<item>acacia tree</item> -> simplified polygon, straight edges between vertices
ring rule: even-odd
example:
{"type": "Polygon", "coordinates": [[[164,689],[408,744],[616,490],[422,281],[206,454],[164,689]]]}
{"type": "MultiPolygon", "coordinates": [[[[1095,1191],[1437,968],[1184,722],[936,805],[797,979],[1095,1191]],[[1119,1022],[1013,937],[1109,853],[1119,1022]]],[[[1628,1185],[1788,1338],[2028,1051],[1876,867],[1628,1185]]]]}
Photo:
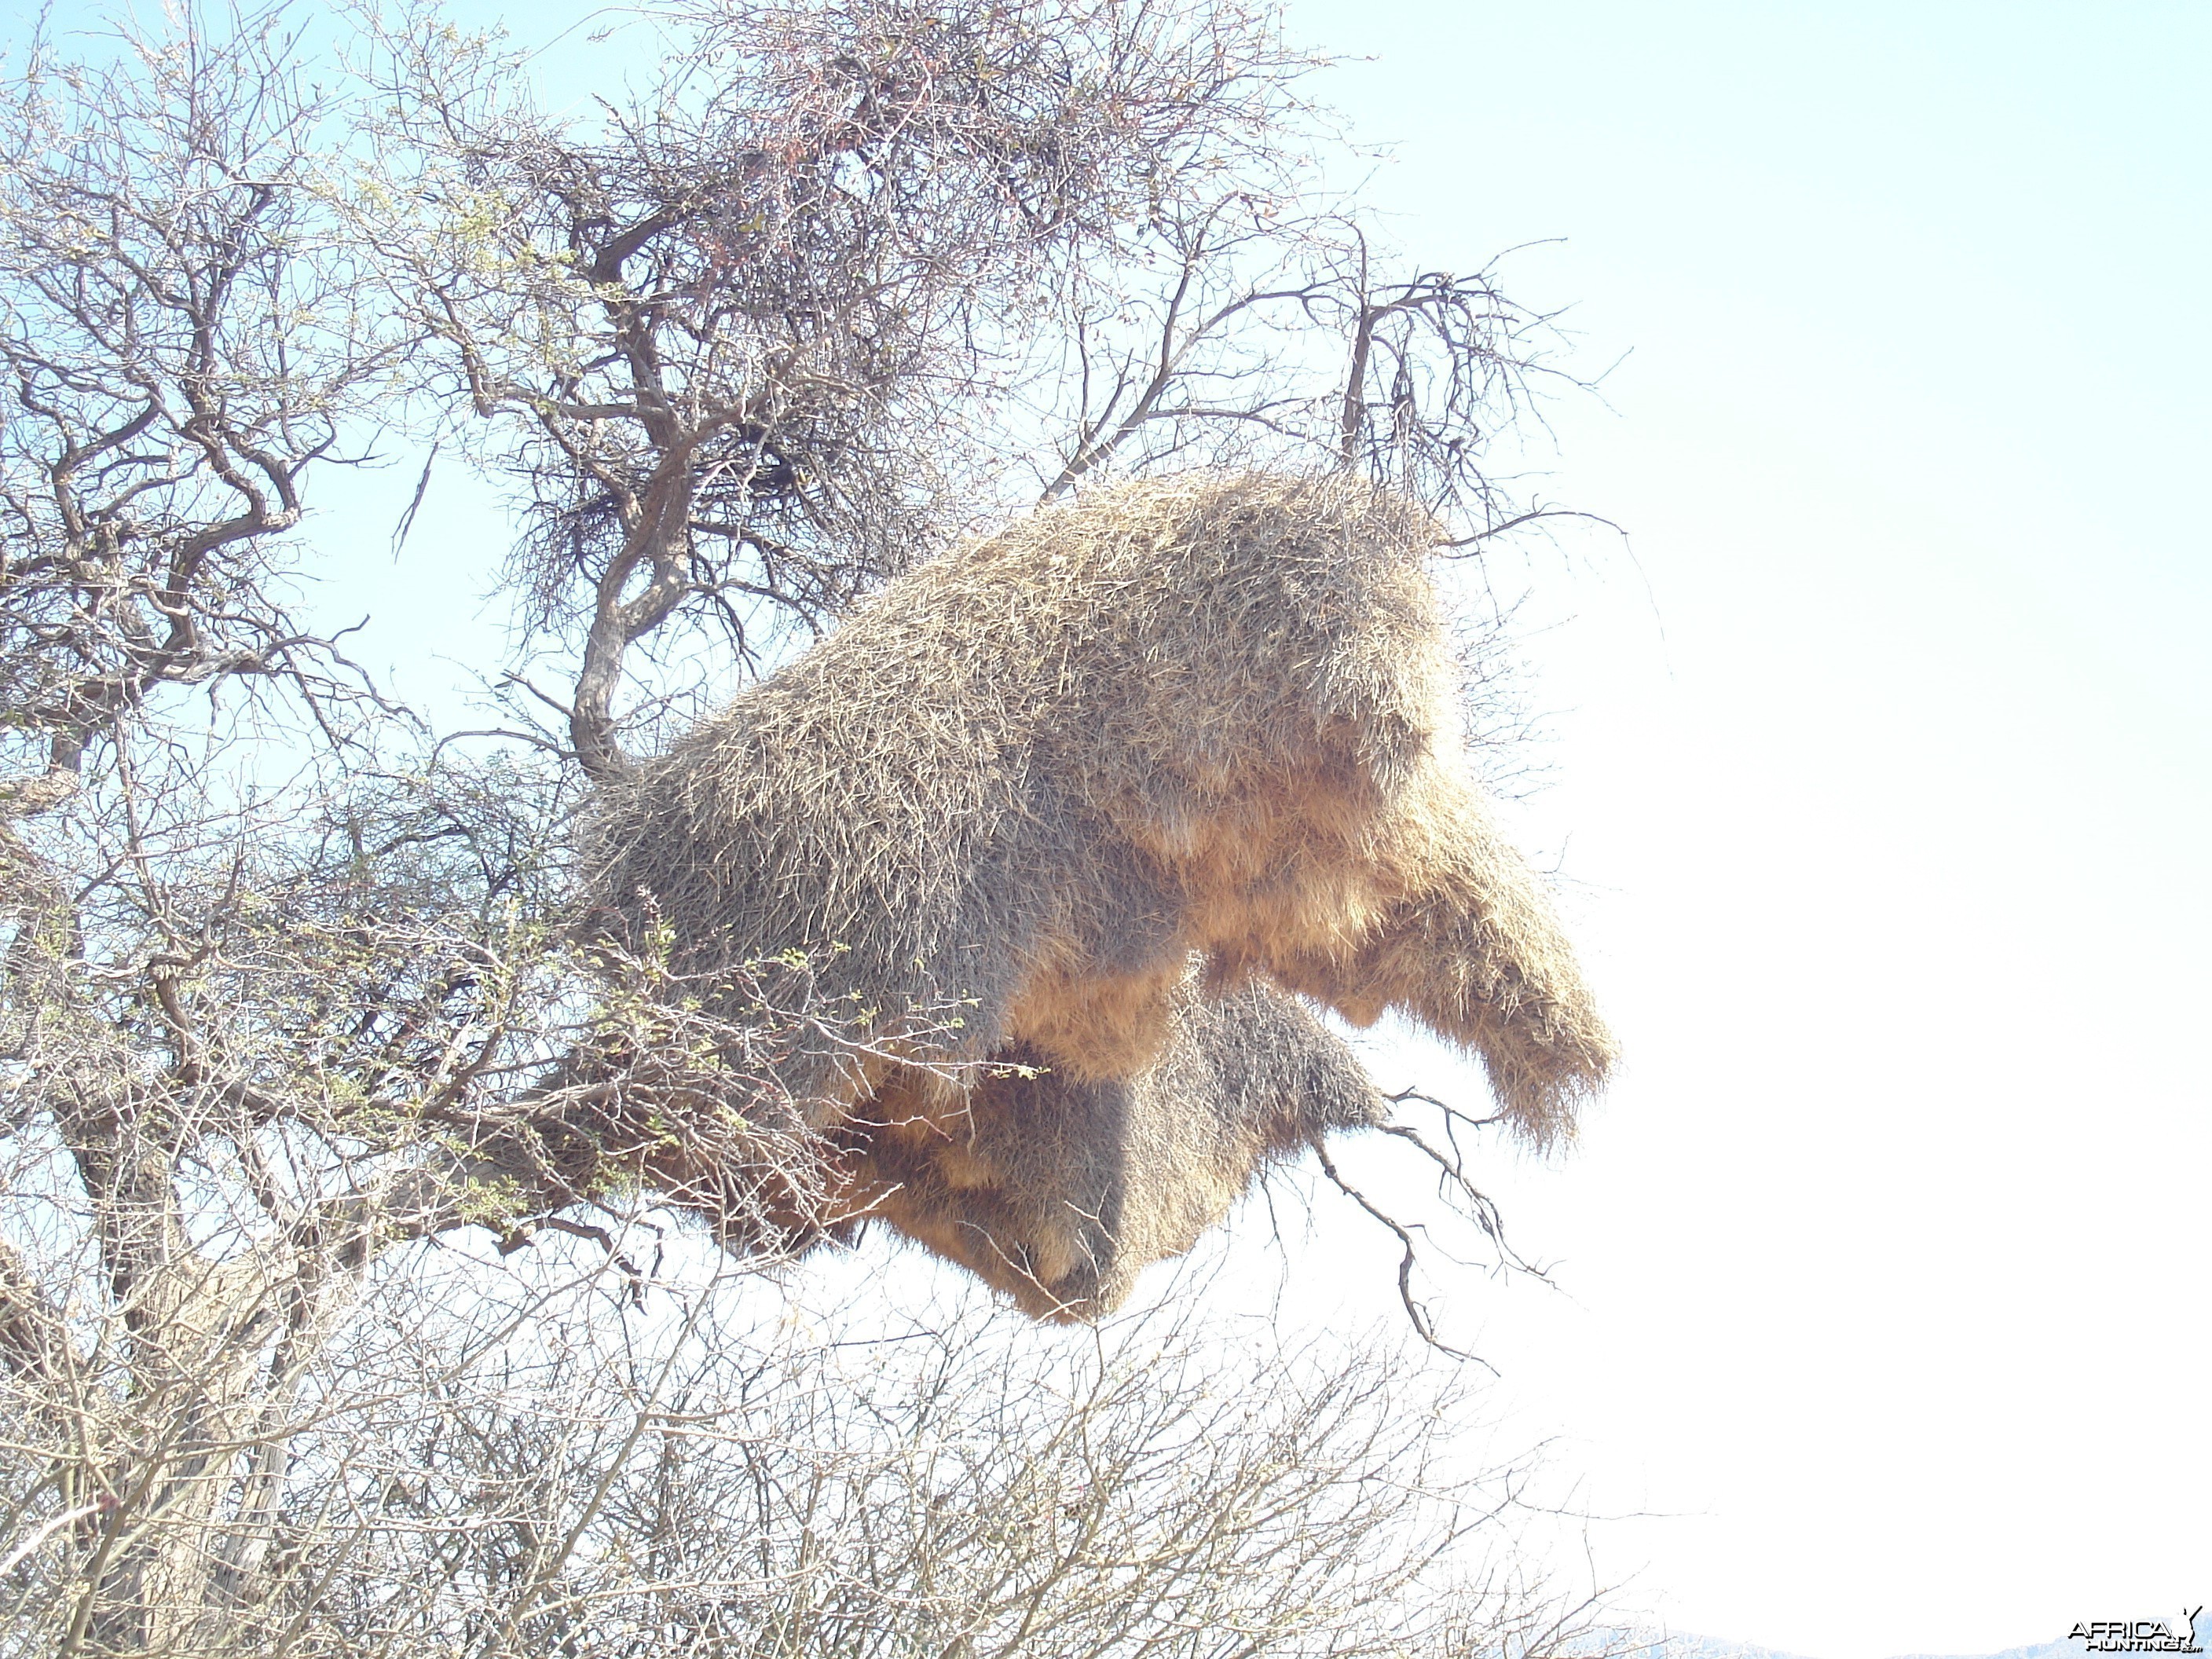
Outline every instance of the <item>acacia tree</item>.
{"type": "Polygon", "coordinates": [[[780,627],[818,628],[853,598],[999,509],[1063,492],[1091,471],[1285,459],[1352,465],[1418,494],[1459,523],[1468,545],[1524,519],[1479,468],[1486,429],[1516,412],[1547,321],[1512,304],[1490,278],[1385,269],[1359,217],[1314,187],[1309,151],[1320,126],[1295,94],[1313,62],[1281,45],[1272,15],[1235,2],[1181,9],[1096,0],[920,5],[855,0],[796,9],[712,1],[661,12],[672,48],[647,83],[586,121],[538,112],[520,60],[444,29],[434,10],[402,14],[378,35],[373,68],[383,96],[368,215],[392,307],[421,335],[437,398],[521,491],[529,516],[508,574],[532,623],[574,652],[571,686],[557,696],[574,757],[594,774],[624,764],[617,691],[647,692],[646,659],[678,654],[705,629],[750,665],[780,627]]]}
{"type": "MultiPolygon", "coordinates": [[[[586,975],[563,933],[563,824],[575,799],[683,712],[983,516],[1110,470],[1294,456],[1362,469],[1423,494],[1473,544],[1523,517],[1479,471],[1485,435],[1517,407],[1541,323],[1476,278],[1389,270],[1356,214],[1313,194],[1301,74],[1266,13],[1121,0],[866,0],[790,7],[717,0],[659,7],[643,82],[572,119],[532,104],[526,62],[422,9],[356,20],[344,76],[301,46],[307,19],[271,12],[121,36],[81,61],[34,40],[0,108],[0,894],[8,930],[0,1030],[0,1344],[11,1540],[0,1551],[22,1627],[70,1652],[533,1651],[588,1639],[574,1574],[668,1540],[611,1525],[681,1410],[550,1317],[587,1303],[501,1256],[441,1273],[459,1239],[580,1234],[627,1295],[651,1281],[618,1197],[658,1172],[652,1124],[681,1121],[695,1158],[789,1200],[810,1166],[757,1061],[822,1010],[770,1007],[741,1029],[714,1024],[647,961],[586,975]],[[395,419],[512,487],[524,527],[499,587],[518,629],[509,707],[556,714],[506,745],[444,733],[381,694],[296,603],[314,478],[361,463],[395,419]],[[563,1441],[562,1398],[633,1425],[614,1441],[563,1441]],[[484,1381],[527,1370],[550,1398],[531,1405],[484,1381]],[[491,1500],[561,1469],[565,1496],[491,1500]],[[430,1588],[398,1613],[394,1564],[430,1588]],[[433,1358],[392,1346],[403,1320],[433,1358]]],[[[728,1562],[619,1580],[688,1612],[621,1638],[710,1651],[875,1650],[763,1619],[728,1562]]],[[[664,1479],[695,1516],[759,1477],[750,1453],[664,1479]]],[[[695,1297],[669,1372],[727,1402],[695,1297]]],[[[1050,1571],[1109,1609],[1125,1562],[1077,1553],[1050,1571]]],[[[987,1644],[973,1613],[935,1651],[1054,1651],[1034,1623],[987,1644]]],[[[815,1547],[768,1524],[715,1547],[815,1547]]],[[[864,1520],[873,1474],[823,1489],[864,1520]]],[[[870,1407],[920,1423],[939,1390],[870,1407]]],[[[1304,1626],[1224,1651],[1298,1651],[1304,1626]]]]}

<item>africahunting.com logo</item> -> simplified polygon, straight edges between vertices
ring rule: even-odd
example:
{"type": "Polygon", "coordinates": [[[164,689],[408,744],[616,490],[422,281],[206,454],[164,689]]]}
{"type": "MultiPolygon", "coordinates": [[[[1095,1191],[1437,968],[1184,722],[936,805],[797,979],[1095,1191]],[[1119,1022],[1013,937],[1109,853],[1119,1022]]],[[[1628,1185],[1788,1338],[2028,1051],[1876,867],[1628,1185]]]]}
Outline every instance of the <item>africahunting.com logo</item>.
{"type": "Polygon", "coordinates": [[[2200,1654],[2203,1650],[2194,1637],[2195,1620],[2203,1609],[2201,1606],[2184,1612],[2178,1623],[2154,1620],[2078,1621],[2069,1633],[2069,1639],[2082,1638],[2089,1653],[2160,1653],[2200,1654]]]}

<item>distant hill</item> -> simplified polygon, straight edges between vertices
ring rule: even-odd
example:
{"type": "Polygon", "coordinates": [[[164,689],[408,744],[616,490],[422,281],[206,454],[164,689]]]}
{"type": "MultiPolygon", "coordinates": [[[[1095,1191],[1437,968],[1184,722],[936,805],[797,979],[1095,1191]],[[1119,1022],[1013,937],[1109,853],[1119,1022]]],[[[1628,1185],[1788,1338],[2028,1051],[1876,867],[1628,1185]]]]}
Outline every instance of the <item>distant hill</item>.
{"type": "Polygon", "coordinates": [[[1703,1636],[1685,1633],[1668,1636],[1652,1656],[1652,1659],[1808,1659],[1807,1656],[1791,1654],[1759,1645],[1703,1636]]]}
{"type": "MultiPolygon", "coordinates": [[[[2086,1643],[2077,1639],[2061,1639],[2039,1644],[2015,1647],[1991,1656],[1986,1656],[1986,1659],[2082,1659],[2087,1652],[2086,1643]]],[[[1898,1656],[1896,1659],[1966,1659],[1966,1656],[1923,1655],[1898,1656]]],[[[1971,1659],[1984,1659],[1978,1656],[1971,1659]]]]}
{"type": "MultiPolygon", "coordinates": [[[[1759,1645],[1692,1634],[1674,1634],[1654,1646],[1650,1659],[1807,1659],[1806,1656],[1790,1654],[1759,1645]]],[[[2062,1638],[2042,1644],[2015,1647],[1992,1654],[1974,1656],[1900,1655],[1894,1659],[2088,1659],[2086,1643],[2079,1639],[2062,1638]]],[[[2200,1619],[2199,1631],[2205,1626],[2200,1619]]]]}

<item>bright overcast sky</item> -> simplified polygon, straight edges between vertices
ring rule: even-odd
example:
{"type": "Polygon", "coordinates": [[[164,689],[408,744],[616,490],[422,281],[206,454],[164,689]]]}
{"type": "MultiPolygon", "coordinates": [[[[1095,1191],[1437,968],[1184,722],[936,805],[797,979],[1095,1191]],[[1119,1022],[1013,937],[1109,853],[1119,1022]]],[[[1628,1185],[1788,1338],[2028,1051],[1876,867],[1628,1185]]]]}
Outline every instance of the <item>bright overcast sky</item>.
{"type": "Polygon", "coordinates": [[[1559,781],[1528,810],[1534,838],[1565,850],[1572,907],[1627,1054],[1626,1075],[1570,1158],[1498,1182],[1519,1244],[1556,1262],[1567,1297],[1501,1293],[1483,1345],[1528,1423],[1554,1429],[1595,1508],[1672,1513],[1599,1534],[1674,1625],[1836,1659],[1988,1650],[2062,1635],[2077,1618],[2168,1616],[2212,1598],[2207,1082],[2208,822],[2212,822],[2212,538],[2206,509],[2212,9],[2201,5],[1482,3],[1299,0],[1292,15],[1314,40],[1373,60],[1334,76],[1334,98],[1364,134],[1401,141],[1374,189],[1424,257],[1449,269],[1535,239],[1567,239],[1510,260],[1511,286],[1540,304],[1571,303],[1593,368],[1628,349],[1599,407],[1559,404],[1554,493],[1626,525],[1635,556],[1553,581],[1567,625],[1540,641],[1559,781]]]}
{"type": "MultiPolygon", "coordinates": [[[[1587,371],[1628,354],[1595,400],[1557,403],[1551,494],[1626,525],[1633,559],[1599,536],[1533,556],[1556,627],[1537,640],[1557,782],[1519,816],[1547,860],[1564,851],[1569,903],[1628,1058],[1573,1153],[1543,1167],[1504,1158],[1492,1182],[1523,1251],[1556,1265],[1560,1293],[1474,1279],[1452,1304],[1503,1375],[1487,1405],[1512,1437],[1557,1436],[1554,1464],[1593,1511],[1648,1516],[1595,1528],[1601,1566],[1674,1626],[1832,1659],[1991,1650],[2059,1636],[2077,1619],[2165,1616],[2212,1598],[2208,1304],[2207,823],[2212,820],[2212,590],[2205,502],[2212,9],[2202,4],[1407,3],[1296,0],[1293,25],[1312,44],[1363,58],[1318,87],[1366,138],[1400,145],[1371,187],[1425,264],[1465,270],[1507,246],[1562,237],[1507,262],[1508,289],[1536,305],[1572,304],[1587,371]]],[[[496,528],[451,517],[417,528],[401,574],[421,613],[386,589],[386,653],[473,652],[457,572],[489,580],[496,528]]],[[[1389,1304],[1390,1264],[1340,1204],[1288,1249],[1289,1316],[1322,1322],[1389,1304]]],[[[1387,1049],[1384,1075],[1451,1083],[1444,1061],[1387,1049]]]]}

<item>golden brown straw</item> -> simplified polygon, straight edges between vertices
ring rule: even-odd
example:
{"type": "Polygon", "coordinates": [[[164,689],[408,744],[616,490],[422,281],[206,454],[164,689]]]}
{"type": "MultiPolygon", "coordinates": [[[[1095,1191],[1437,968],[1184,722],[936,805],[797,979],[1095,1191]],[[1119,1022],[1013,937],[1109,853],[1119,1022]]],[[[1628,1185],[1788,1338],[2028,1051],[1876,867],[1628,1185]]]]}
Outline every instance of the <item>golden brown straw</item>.
{"type": "Polygon", "coordinates": [[[1571,1131],[1577,1104],[1603,1080],[1613,1048],[1538,882],[1492,825],[1455,728],[1450,654],[1426,560],[1437,532],[1416,506],[1353,479],[1205,474],[1125,484],[1032,515],[896,579],[835,633],[607,794],[592,830],[592,860],[611,925],[634,948],[665,947],[678,973],[705,975],[787,957],[841,1023],[793,1050],[776,1080],[813,1123],[854,1142],[859,1124],[925,1124],[945,1146],[963,1139],[1000,1174],[962,1188],[953,1158],[902,1130],[853,1147],[857,1180],[900,1183],[877,1207],[889,1219],[1045,1310],[1114,1300],[1135,1262],[1185,1245],[1240,1189],[1262,1154],[1378,1112],[1347,1051],[1277,991],[1309,997],[1363,1025],[1394,1008],[1481,1055],[1504,1113],[1538,1146],[1571,1131]],[[924,1194],[995,1192],[1027,1218],[961,1242],[924,1194]],[[1180,1147],[1160,1102],[1209,1100],[1180,1147]],[[1190,1179],[1133,1220],[1128,1187],[1190,1179]],[[1000,1273],[983,1257],[1012,1239],[1032,1258],[1000,1273]],[[1121,1198],[1097,1171],[1121,1158],[1121,1198]],[[994,1074],[1011,1057],[1043,1076],[994,1074]],[[1152,1118],[1140,1137],[1111,1126],[1152,1118]]]}

